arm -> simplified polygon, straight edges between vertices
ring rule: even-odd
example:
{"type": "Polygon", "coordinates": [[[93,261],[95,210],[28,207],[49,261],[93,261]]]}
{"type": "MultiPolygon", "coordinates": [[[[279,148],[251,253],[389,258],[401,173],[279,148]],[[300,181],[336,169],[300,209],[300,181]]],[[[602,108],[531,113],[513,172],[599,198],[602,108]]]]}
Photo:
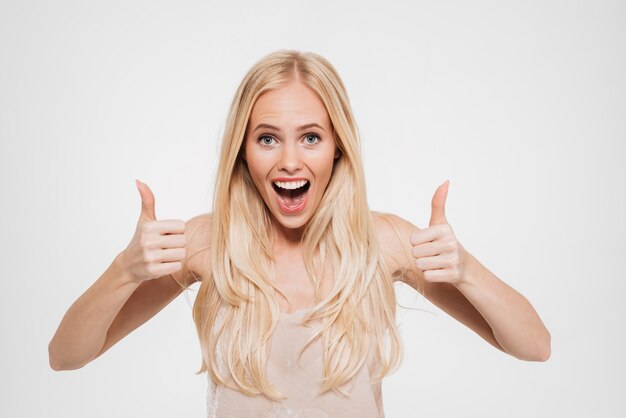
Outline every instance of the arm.
{"type": "MultiPolygon", "coordinates": [[[[132,279],[122,266],[124,251],[117,255],[112,263],[96,282],[81,295],[67,311],[48,346],[50,367],[55,370],[70,370],[80,368],[95,359],[128,334],[154,316],[181,293],[184,288],[196,281],[186,263],[194,255],[194,251],[188,251],[181,270],[155,279],[139,282],[132,279]]],[[[187,221],[184,234],[188,237],[188,246],[190,250],[196,246],[193,233],[203,222],[202,216],[198,216],[187,221]]]]}
{"type": "Polygon", "coordinates": [[[99,350],[105,341],[106,333],[111,323],[126,301],[140,285],[132,281],[121,269],[120,260],[124,253],[119,253],[106,271],[71,306],[64,316],[48,347],[50,367],[55,370],[67,370],[80,368],[96,357],[99,350]]]}
{"type": "Polygon", "coordinates": [[[498,278],[481,264],[468,252],[463,249],[462,278],[456,283],[429,280],[425,278],[424,271],[419,269],[416,264],[418,260],[412,255],[413,249],[411,238],[416,231],[424,231],[398,216],[387,214],[377,214],[374,219],[383,251],[395,276],[423,294],[432,303],[474,331],[493,346],[519,359],[533,361],[546,361],[550,355],[550,335],[536,312],[526,298],[498,278]]]}
{"type": "Polygon", "coordinates": [[[505,352],[521,360],[538,361],[545,361],[549,359],[550,355],[551,336],[536,311],[525,297],[497,277],[468,252],[464,276],[456,285],[457,289],[472,303],[490,325],[497,340],[505,352]]]}

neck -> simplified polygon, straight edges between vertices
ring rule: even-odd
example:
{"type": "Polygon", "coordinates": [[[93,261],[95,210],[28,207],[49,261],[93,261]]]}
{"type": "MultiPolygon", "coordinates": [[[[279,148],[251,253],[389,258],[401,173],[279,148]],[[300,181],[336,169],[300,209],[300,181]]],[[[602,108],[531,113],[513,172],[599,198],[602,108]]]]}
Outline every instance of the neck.
{"type": "Polygon", "coordinates": [[[285,227],[272,218],[273,242],[274,250],[294,250],[302,247],[302,240],[305,227],[303,226],[299,228],[295,229],[285,227]]]}

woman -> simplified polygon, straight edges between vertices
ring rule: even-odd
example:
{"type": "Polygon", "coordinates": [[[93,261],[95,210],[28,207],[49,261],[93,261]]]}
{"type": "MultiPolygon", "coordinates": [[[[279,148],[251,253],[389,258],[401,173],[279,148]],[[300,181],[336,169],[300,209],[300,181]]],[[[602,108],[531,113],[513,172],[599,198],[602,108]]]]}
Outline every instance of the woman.
{"type": "Polygon", "coordinates": [[[444,213],[448,182],[440,186],[433,197],[430,226],[422,230],[397,216],[370,212],[367,205],[358,133],[343,83],[332,65],[317,54],[278,50],[260,60],[246,75],[233,100],[223,140],[212,214],[200,215],[188,221],[156,220],[153,195],[147,185],[137,182],[143,205],[135,236],[107,270],[68,310],[49,346],[51,368],[57,370],[78,368],[87,364],[154,315],[196,280],[202,281],[192,310],[202,350],[202,369],[210,376],[209,416],[336,416],[383,417],[381,379],[399,366],[401,345],[395,322],[394,280],[402,280],[496,347],[520,359],[546,361],[550,354],[550,334],[528,301],[482,266],[456,239],[444,213]]]}

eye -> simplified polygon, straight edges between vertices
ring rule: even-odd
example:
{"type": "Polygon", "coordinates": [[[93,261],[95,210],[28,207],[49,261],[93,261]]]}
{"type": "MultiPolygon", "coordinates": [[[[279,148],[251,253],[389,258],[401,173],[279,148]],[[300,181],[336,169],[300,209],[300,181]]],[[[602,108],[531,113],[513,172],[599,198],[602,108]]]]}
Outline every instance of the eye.
{"type": "Polygon", "coordinates": [[[314,134],[310,133],[312,134],[308,134],[305,136],[305,140],[306,144],[312,145],[315,144],[320,141],[320,137],[316,134],[314,134]]]}
{"type": "Polygon", "coordinates": [[[258,138],[258,142],[259,142],[264,145],[272,145],[274,138],[268,135],[263,135],[258,138]]]}

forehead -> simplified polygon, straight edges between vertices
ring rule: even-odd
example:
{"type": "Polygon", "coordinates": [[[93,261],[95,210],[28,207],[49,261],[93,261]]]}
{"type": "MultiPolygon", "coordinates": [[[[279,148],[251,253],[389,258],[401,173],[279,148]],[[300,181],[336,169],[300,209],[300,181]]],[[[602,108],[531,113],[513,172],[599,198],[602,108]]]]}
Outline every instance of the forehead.
{"type": "Polygon", "coordinates": [[[250,124],[252,128],[261,123],[279,124],[286,128],[292,126],[299,126],[307,123],[316,122],[328,128],[330,127],[330,119],[327,111],[323,103],[317,95],[308,87],[300,82],[293,82],[279,88],[264,93],[258,98],[253,107],[250,118],[250,124]]]}

